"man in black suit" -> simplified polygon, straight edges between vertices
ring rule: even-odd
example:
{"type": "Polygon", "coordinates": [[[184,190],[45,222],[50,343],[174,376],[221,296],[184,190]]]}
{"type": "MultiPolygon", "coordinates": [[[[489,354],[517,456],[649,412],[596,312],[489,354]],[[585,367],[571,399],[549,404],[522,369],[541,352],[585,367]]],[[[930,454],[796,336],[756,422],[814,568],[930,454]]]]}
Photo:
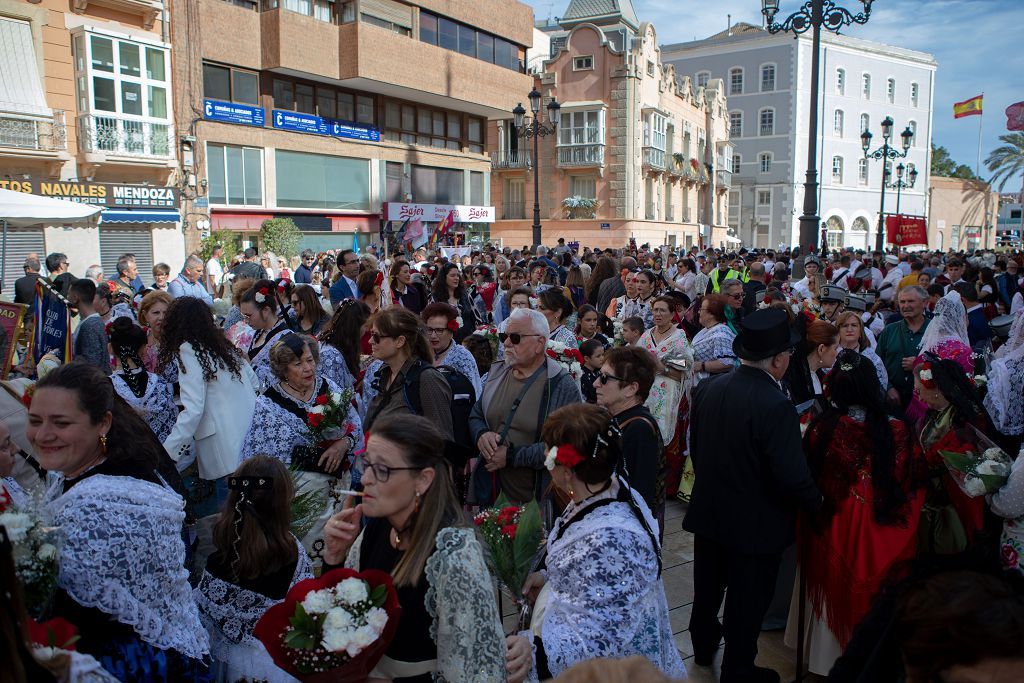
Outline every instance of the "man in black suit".
{"type": "Polygon", "coordinates": [[[695,485],[682,528],[695,534],[694,601],[689,625],[697,665],[710,666],[724,630],[716,618],[728,586],[724,617],[725,650],[721,670],[721,683],[778,683],[778,672],[754,666],[762,619],[772,599],[782,551],[794,541],[797,507],[816,512],[823,500],[814,482],[802,450],[798,414],[778,383],[787,370],[798,335],[790,329],[785,311],[764,308],[744,317],[732,349],[742,362],[740,369],[701,382],[692,395],[690,451],[694,459],[695,485]]]}

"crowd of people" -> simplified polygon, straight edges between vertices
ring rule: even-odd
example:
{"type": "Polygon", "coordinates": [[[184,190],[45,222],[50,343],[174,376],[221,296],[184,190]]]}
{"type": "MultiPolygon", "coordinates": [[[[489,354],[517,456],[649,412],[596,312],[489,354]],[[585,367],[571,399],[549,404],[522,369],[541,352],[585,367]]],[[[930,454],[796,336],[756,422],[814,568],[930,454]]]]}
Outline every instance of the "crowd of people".
{"type": "Polygon", "coordinates": [[[593,249],[559,240],[557,246],[375,253],[304,251],[290,262],[247,249],[227,264],[218,246],[207,260],[189,255],[177,276],[158,264],[147,288],[130,253],[118,259],[116,278],[70,276],[64,254],[29,259],[16,297],[30,304],[38,277],[68,301],[76,323],[71,360],[54,352],[18,363],[0,393],[0,509],[31,510],[60,531],[58,589],[36,617],[63,617],[79,630],[74,653],[56,665],[30,646],[23,599],[12,575],[11,542],[4,542],[8,610],[1,616],[4,653],[15,681],[291,681],[252,635],[256,621],[299,581],[339,566],[390,573],[402,608],[397,634],[370,681],[584,681],[598,659],[623,680],[671,680],[687,676],[669,621],[663,573],[667,502],[676,498],[687,509],[681,527],[694,535],[694,598],[689,624],[696,666],[711,666],[721,645],[721,683],[779,682],[778,672],[755,665],[759,632],[775,623],[812,673],[837,681],[1022,680],[1024,672],[1024,291],[1019,254],[973,253],[685,249],[631,244],[623,249],[593,249]],[[523,588],[533,619],[510,632],[484,547],[473,530],[472,514],[497,502],[540,504],[546,541],[523,588]],[[969,432],[1014,460],[1009,476],[986,495],[968,494],[943,459],[969,432]]]}

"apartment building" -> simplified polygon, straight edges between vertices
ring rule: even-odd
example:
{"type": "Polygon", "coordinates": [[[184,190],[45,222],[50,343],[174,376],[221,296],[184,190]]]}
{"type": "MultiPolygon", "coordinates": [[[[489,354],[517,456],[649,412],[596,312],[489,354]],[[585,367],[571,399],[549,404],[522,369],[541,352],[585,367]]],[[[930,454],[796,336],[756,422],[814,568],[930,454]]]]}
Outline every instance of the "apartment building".
{"type": "MultiPolygon", "coordinates": [[[[689,77],[678,78],[674,68],[662,64],[654,26],[639,21],[629,0],[572,1],[556,25],[542,26],[549,39],[549,57],[538,66],[536,85],[543,97],[542,112],[552,97],[561,104],[556,134],[539,139],[538,159],[533,156],[533,141],[521,137],[509,112],[491,124],[492,197],[499,215],[492,232],[514,246],[530,244],[534,201],[533,174],[539,170],[542,235],[547,244],[562,236],[589,246],[622,246],[632,237],[640,244],[688,246],[699,242],[723,244],[733,239],[726,234],[728,167],[717,162],[731,157],[726,124],[726,102],[719,82],[696,88],[689,77]]],[[[519,98],[528,108],[525,90],[519,98]]]]}
{"type": "Polygon", "coordinates": [[[303,247],[318,249],[366,245],[389,219],[395,226],[409,216],[431,223],[456,210],[457,229],[468,239],[486,239],[495,214],[490,201],[489,119],[503,116],[532,85],[526,70],[526,52],[533,42],[532,10],[526,5],[508,0],[419,0],[407,3],[390,0],[191,0],[172,4],[172,32],[178,135],[183,145],[181,173],[186,180],[184,210],[190,247],[210,230],[237,230],[246,245],[255,244],[262,221],[272,217],[291,217],[303,232],[303,247]]]}
{"type": "Polygon", "coordinates": [[[1001,216],[999,194],[986,182],[957,178],[932,176],[929,190],[929,201],[928,230],[929,248],[937,250],[951,249],[956,250],[991,249],[999,243],[996,227],[997,221],[1001,216]]]}
{"type": "MultiPolygon", "coordinates": [[[[812,48],[810,34],[771,34],[757,26],[741,23],[706,39],[662,46],[663,59],[700,85],[723,78],[729,103],[728,120],[733,146],[729,224],[746,244],[764,248],[797,244],[807,159],[812,48]]],[[[866,128],[873,133],[873,149],[882,144],[881,121],[888,116],[894,120],[893,146],[900,147],[899,134],[908,126],[914,133],[908,156],[901,162],[919,172],[915,187],[901,191],[901,213],[924,216],[927,212],[933,96],[937,64],[930,54],[824,32],[821,49],[818,157],[819,209],[830,247],[874,248],[881,200],[882,162],[863,159],[860,136],[866,128]]],[[[895,213],[895,191],[887,191],[885,213],[895,213]]]]}
{"type": "Polygon", "coordinates": [[[89,265],[100,264],[111,277],[118,257],[125,252],[135,253],[143,278],[149,278],[153,260],[164,260],[176,269],[182,264],[184,246],[180,224],[178,190],[175,186],[176,150],[170,52],[163,3],[157,0],[0,0],[0,187],[42,195],[95,203],[104,207],[98,228],[40,225],[8,232],[3,277],[3,291],[9,292],[27,253],[63,252],[69,256],[71,272],[81,276],[89,265]]]}

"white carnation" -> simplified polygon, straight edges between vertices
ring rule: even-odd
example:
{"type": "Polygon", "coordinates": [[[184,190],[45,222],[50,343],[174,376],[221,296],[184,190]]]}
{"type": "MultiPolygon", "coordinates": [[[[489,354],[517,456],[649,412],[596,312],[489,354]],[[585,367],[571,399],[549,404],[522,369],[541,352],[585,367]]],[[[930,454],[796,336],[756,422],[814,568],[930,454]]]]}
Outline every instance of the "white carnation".
{"type": "Polygon", "coordinates": [[[366,583],[360,579],[348,578],[335,586],[335,593],[339,599],[343,602],[351,605],[366,600],[368,597],[366,583]]]}
{"type": "Polygon", "coordinates": [[[45,561],[53,559],[56,555],[56,549],[54,545],[47,543],[43,543],[40,547],[37,552],[38,559],[45,561]]]}
{"type": "Polygon", "coordinates": [[[383,632],[388,620],[387,612],[381,608],[372,608],[366,615],[367,623],[368,627],[374,630],[378,635],[383,632]]]}
{"type": "Polygon", "coordinates": [[[307,613],[316,614],[328,613],[334,605],[334,597],[329,589],[309,592],[301,604],[307,613]]]}
{"type": "Polygon", "coordinates": [[[353,631],[349,629],[337,629],[327,628],[325,624],[321,644],[327,651],[336,652],[347,651],[351,644],[353,631]]]}
{"type": "Polygon", "coordinates": [[[347,647],[345,648],[350,657],[354,657],[378,639],[379,635],[374,633],[371,629],[364,627],[351,632],[351,637],[347,647]]]}
{"type": "Polygon", "coordinates": [[[331,392],[331,398],[332,402],[340,405],[343,399],[343,394],[339,392],[331,392]]]}
{"type": "Polygon", "coordinates": [[[986,487],[982,480],[981,480],[976,477],[969,477],[966,478],[964,486],[964,490],[967,495],[971,497],[977,497],[986,493],[986,487]]]}
{"type": "Polygon", "coordinates": [[[351,613],[347,609],[340,607],[334,607],[328,611],[323,627],[326,633],[328,630],[335,631],[341,631],[352,630],[354,624],[351,613]]]}
{"type": "Polygon", "coordinates": [[[987,459],[978,464],[975,470],[978,475],[986,475],[1007,476],[1008,474],[1007,467],[1003,463],[993,460],[987,459]]]}
{"type": "Polygon", "coordinates": [[[557,446],[553,446],[548,452],[545,461],[545,466],[549,471],[553,470],[557,463],[557,446]]]}
{"type": "Polygon", "coordinates": [[[33,525],[31,517],[26,513],[7,512],[0,514],[0,525],[6,528],[8,537],[12,543],[19,543],[24,540],[33,525]]]}
{"type": "Polygon", "coordinates": [[[997,447],[992,447],[985,450],[983,454],[983,459],[990,461],[999,461],[1003,460],[1003,453],[1001,449],[997,447]]]}
{"type": "Polygon", "coordinates": [[[316,405],[309,410],[310,413],[315,414],[323,414],[324,412],[324,406],[320,405],[316,405]]]}

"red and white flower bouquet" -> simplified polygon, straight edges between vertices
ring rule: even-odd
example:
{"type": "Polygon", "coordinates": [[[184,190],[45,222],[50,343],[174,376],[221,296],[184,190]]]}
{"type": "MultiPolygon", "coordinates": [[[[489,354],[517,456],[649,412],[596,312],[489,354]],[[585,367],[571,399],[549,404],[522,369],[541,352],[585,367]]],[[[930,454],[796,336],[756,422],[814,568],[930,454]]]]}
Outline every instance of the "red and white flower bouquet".
{"type": "Polygon", "coordinates": [[[543,540],[543,528],[539,505],[534,500],[523,506],[512,505],[501,495],[493,507],[481,511],[474,519],[479,536],[487,554],[488,565],[501,585],[508,590],[514,601],[521,607],[520,620],[524,619],[526,606],[521,589],[532,569],[543,540]]]}
{"type": "Polygon", "coordinates": [[[553,359],[565,368],[573,379],[577,382],[579,382],[582,372],[583,357],[576,345],[568,345],[558,342],[548,341],[546,350],[547,356],[553,359]]]}
{"type": "Polygon", "coordinates": [[[276,665],[301,681],[313,683],[354,683],[365,680],[383,656],[395,634],[401,610],[391,576],[384,572],[369,570],[362,572],[342,568],[328,572],[320,577],[301,581],[291,588],[283,602],[273,606],[257,622],[252,634],[264,645],[276,665]]]}
{"type": "Polygon", "coordinates": [[[311,441],[316,444],[328,444],[345,437],[354,431],[354,425],[348,422],[348,415],[353,393],[351,389],[346,389],[341,392],[327,392],[316,397],[313,408],[307,412],[307,426],[311,441]]]}

